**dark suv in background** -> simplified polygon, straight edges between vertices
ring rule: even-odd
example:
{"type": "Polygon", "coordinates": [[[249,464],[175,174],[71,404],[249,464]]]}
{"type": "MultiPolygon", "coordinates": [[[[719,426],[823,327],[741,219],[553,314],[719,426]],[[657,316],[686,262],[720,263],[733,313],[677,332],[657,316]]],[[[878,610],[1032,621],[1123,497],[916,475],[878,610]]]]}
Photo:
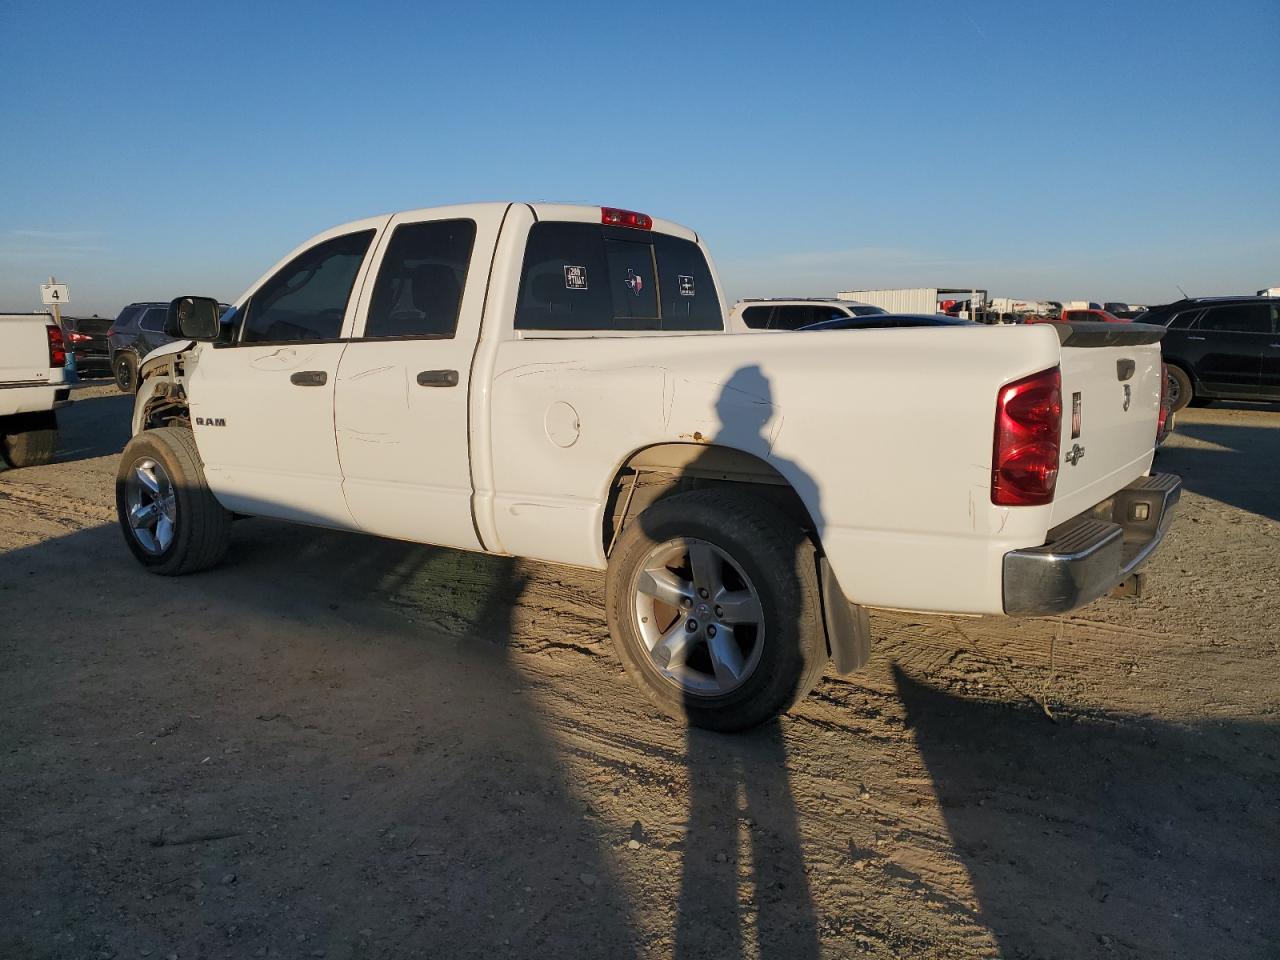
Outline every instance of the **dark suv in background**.
{"type": "Polygon", "coordinates": [[[1169,329],[1162,341],[1163,357],[1168,366],[1170,401],[1175,412],[1192,402],[1222,399],[1265,401],[1280,400],[1280,298],[1240,296],[1234,297],[1191,298],[1152,308],[1135,319],[1139,322],[1163,325],[1169,329]]]}
{"type": "Polygon", "coordinates": [[[140,361],[151,351],[175,339],[162,332],[169,304],[165,302],[137,302],[124,307],[108,331],[111,369],[120,391],[131,392],[136,388],[137,371],[140,361]]]}
{"type": "Polygon", "coordinates": [[[104,377],[112,374],[108,333],[112,321],[96,316],[87,318],[63,316],[61,322],[67,351],[74,356],[76,373],[84,377],[104,377]]]}

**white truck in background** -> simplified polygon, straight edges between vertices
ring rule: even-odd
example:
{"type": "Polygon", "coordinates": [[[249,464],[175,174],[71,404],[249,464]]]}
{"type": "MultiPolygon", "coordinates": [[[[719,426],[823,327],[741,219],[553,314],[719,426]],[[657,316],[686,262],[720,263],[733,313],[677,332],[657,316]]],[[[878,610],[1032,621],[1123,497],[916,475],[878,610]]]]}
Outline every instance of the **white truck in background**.
{"type": "Polygon", "coordinates": [[[211,567],[225,556],[235,515],[268,517],[422,543],[607,570],[606,614],[615,649],[631,677],[661,709],[691,724],[732,731],[768,721],[809,692],[830,659],[844,673],[869,658],[871,606],[950,614],[1047,615],[1070,610],[1110,591],[1146,560],[1164,536],[1180,491],[1177,478],[1149,473],[1162,405],[1161,327],[1132,324],[974,325],[858,331],[732,332],[713,266],[697,233],[674,223],[615,208],[537,203],[487,203],[425,209],[356,221],[319,234],[267,270],[220,321],[217,301],[199,296],[173,300],[166,325],[184,338],[150,353],[141,365],[131,439],[120,459],[115,495],[123,537],[137,560],[155,573],[175,576],[211,567]]]}
{"type": "Polygon", "coordinates": [[[70,391],[65,372],[66,354],[63,333],[48,314],[0,314],[0,453],[10,466],[21,467],[40,465],[51,461],[56,451],[57,431],[56,409],[70,402],[70,391]]]}

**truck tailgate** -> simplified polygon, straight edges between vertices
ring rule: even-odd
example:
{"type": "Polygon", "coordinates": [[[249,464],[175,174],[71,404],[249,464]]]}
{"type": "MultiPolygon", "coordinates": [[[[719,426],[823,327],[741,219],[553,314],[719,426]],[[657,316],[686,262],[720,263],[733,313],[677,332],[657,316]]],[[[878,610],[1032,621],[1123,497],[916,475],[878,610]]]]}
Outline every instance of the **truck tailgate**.
{"type": "Polygon", "coordinates": [[[17,314],[13,315],[0,315],[0,383],[46,382],[50,380],[50,357],[48,335],[45,327],[53,321],[45,314],[17,314]]]}
{"type": "Polygon", "coordinates": [[[1062,343],[1061,363],[1063,418],[1061,440],[1061,459],[1051,521],[1055,526],[1083,512],[1149,471],[1154,449],[1162,385],[1160,340],[1165,328],[1146,324],[1073,323],[1056,325],[1062,343]]]}

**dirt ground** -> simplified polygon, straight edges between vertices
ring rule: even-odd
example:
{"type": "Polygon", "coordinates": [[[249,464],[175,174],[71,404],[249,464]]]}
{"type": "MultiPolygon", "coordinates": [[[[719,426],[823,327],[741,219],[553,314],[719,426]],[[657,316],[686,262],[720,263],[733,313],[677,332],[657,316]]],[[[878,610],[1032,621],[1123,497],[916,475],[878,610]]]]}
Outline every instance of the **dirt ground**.
{"type": "Polygon", "coordinates": [[[691,734],[656,714],[623,675],[607,644],[600,575],[250,520],[238,523],[229,561],[209,573],[173,580],[146,575],[128,554],[114,522],[112,481],[131,402],[108,387],[86,387],[65,414],[59,463],[0,475],[0,958],[219,957],[589,957],[1260,958],[1280,955],[1280,406],[1223,405],[1186,411],[1156,465],[1186,479],[1180,518],[1151,566],[1147,598],[1106,599],[1059,620],[949,620],[886,614],[872,617],[878,640],[871,667],[849,678],[830,676],[780,724],[742,737],[691,734]]]}

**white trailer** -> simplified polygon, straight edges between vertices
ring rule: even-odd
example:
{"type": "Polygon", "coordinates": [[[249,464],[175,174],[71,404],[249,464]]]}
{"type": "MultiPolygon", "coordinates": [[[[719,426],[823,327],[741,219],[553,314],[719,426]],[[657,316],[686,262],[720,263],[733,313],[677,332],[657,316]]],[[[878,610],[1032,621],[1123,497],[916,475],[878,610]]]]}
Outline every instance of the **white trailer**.
{"type": "MultiPolygon", "coordinates": [[[[841,300],[854,300],[878,306],[891,313],[932,314],[940,312],[940,301],[948,299],[975,303],[980,316],[985,314],[984,306],[987,299],[987,290],[979,288],[897,288],[842,291],[838,295],[841,300]]],[[[961,315],[968,316],[968,310],[961,315]]]]}

